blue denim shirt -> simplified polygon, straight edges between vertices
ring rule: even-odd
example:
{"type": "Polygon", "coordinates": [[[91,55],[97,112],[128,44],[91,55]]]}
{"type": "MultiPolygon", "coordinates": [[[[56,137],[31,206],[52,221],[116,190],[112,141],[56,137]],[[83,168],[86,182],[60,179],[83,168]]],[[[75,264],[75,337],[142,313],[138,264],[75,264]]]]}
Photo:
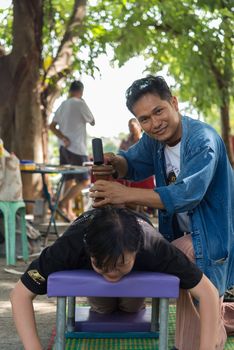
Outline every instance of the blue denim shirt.
{"type": "Polygon", "coordinates": [[[159,230],[169,242],[178,237],[178,233],[173,228],[172,221],[174,213],[187,212],[190,218],[191,233],[197,266],[202,270],[218,289],[221,296],[229,288],[234,285],[234,172],[229,162],[224,144],[221,138],[212,127],[200,121],[182,116],[182,132],[180,162],[180,172],[175,183],[166,186],[166,181],[164,153],[164,144],[157,141],[144,134],[138,143],[130,148],[127,152],[119,152],[128,161],[128,173],[126,178],[138,181],[148,177],[154,174],[156,178],[156,186],[155,190],[159,195],[165,207],[164,211],[159,209],[159,230]]]}

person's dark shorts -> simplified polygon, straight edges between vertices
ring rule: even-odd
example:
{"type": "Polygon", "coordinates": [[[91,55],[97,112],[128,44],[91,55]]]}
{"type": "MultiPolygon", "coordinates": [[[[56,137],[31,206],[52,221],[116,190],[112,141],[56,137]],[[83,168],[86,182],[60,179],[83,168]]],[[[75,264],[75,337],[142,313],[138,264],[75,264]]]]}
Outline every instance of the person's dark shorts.
{"type": "MultiPolygon", "coordinates": [[[[78,155],[71,152],[64,147],[62,145],[59,150],[60,156],[60,165],[68,165],[66,164],[82,166],[83,162],[87,162],[88,160],[88,156],[84,155],[78,155]]],[[[81,182],[90,178],[90,174],[87,168],[87,172],[80,174],[72,175],[74,174],[65,175],[65,181],[72,180],[70,179],[75,179],[77,183],[78,182],[81,182]]]]}

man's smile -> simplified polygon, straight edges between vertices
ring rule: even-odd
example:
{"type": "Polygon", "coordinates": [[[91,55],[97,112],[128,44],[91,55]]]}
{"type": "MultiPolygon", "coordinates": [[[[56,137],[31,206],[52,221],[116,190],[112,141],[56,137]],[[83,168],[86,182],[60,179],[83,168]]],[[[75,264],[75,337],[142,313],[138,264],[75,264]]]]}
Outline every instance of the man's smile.
{"type": "Polygon", "coordinates": [[[160,129],[152,133],[155,135],[160,135],[164,133],[166,131],[167,127],[166,125],[165,127],[163,127],[160,129]]]}

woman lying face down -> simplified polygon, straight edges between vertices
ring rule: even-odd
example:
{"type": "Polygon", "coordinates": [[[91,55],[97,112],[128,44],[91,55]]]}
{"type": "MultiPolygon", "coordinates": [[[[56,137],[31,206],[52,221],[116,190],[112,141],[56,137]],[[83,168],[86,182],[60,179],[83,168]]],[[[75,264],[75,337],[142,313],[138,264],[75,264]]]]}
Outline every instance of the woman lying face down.
{"type": "MultiPolygon", "coordinates": [[[[217,346],[218,323],[219,313],[218,292],[214,286],[192,262],[178,249],[164,239],[147,220],[137,213],[125,208],[104,207],[106,208],[95,209],[83,214],[71,224],[67,231],[50,246],[45,248],[39,257],[32,262],[12,291],[10,296],[15,324],[25,349],[43,350],[37,333],[33,305],[33,300],[37,294],[47,294],[47,278],[52,272],[73,269],[92,269],[103,276],[106,280],[115,283],[132,271],[151,271],[168,273],[178,276],[180,280],[180,288],[187,290],[193,297],[199,301],[200,327],[200,340],[199,348],[192,350],[205,350],[222,349],[217,346]]],[[[144,307],[144,298],[133,298],[127,302],[128,308],[126,306],[125,298],[89,298],[93,310],[97,312],[111,312],[117,309],[123,309],[129,312],[135,312],[144,307]]]]}

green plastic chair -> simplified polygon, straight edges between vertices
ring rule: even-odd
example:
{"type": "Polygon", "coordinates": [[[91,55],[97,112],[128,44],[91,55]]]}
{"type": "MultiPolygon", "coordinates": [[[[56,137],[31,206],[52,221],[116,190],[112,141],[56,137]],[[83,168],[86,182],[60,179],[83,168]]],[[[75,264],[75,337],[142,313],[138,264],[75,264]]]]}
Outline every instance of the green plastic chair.
{"type": "Polygon", "coordinates": [[[3,214],[4,222],[5,242],[6,258],[6,265],[15,265],[16,263],[16,213],[20,213],[21,233],[22,255],[24,260],[27,261],[29,257],[28,248],[28,244],[26,230],[26,221],[25,217],[26,213],[25,204],[23,201],[10,202],[6,201],[0,201],[0,210],[3,214]]]}

